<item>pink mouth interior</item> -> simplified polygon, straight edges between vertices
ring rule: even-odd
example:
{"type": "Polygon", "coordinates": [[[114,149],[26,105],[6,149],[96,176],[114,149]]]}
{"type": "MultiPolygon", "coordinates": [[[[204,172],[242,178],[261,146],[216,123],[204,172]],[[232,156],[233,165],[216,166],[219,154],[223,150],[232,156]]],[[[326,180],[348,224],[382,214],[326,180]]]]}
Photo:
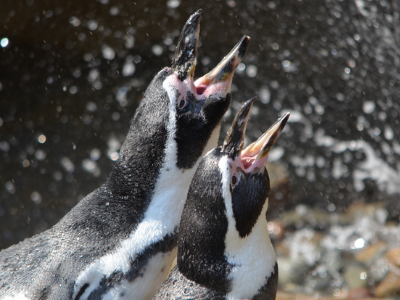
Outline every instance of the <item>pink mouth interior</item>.
{"type": "Polygon", "coordinates": [[[243,168],[246,170],[250,168],[252,166],[256,159],[257,155],[250,157],[242,157],[241,155],[241,159],[243,166],[243,168]]]}
{"type": "Polygon", "coordinates": [[[205,92],[210,86],[210,82],[207,82],[206,78],[205,80],[206,75],[203,75],[205,76],[199,78],[194,81],[194,85],[197,95],[199,95],[199,96],[205,93],[205,92]]]}
{"type": "Polygon", "coordinates": [[[266,162],[268,158],[268,154],[262,158],[260,160],[258,157],[260,152],[262,148],[258,149],[260,150],[253,151],[253,153],[247,153],[246,149],[242,151],[241,155],[240,156],[240,163],[242,166],[243,171],[247,173],[251,173],[252,172],[256,169],[264,165],[266,162]]]}
{"type": "Polygon", "coordinates": [[[207,86],[200,86],[196,87],[196,92],[198,95],[202,95],[205,91],[207,88],[207,86]]]}

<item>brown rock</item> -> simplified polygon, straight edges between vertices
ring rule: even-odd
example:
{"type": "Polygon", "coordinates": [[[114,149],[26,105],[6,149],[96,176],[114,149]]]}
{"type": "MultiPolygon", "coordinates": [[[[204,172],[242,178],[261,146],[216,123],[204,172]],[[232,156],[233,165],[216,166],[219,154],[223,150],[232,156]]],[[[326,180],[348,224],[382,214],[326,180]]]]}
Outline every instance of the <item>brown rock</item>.
{"type": "Polygon", "coordinates": [[[375,258],[384,252],[387,246],[386,242],[382,241],[378,241],[377,243],[373,244],[357,253],[355,256],[355,260],[356,260],[363,263],[370,263],[375,258]]]}
{"type": "Polygon", "coordinates": [[[355,288],[349,291],[347,298],[350,299],[365,299],[370,297],[371,295],[369,289],[365,287],[358,287],[360,288],[355,288]]]}
{"type": "Polygon", "coordinates": [[[359,202],[355,202],[348,207],[347,212],[348,215],[352,215],[354,217],[360,215],[371,215],[375,213],[377,209],[384,207],[385,207],[385,203],[384,202],[380,202],[370,203],[367,204],[361,201],[359,202]]]}
{"type": "Polygon", "coordinates": [[[289,293],[281,291],[278,291],[277,295],[276,300],[316,300],[314,299],[323,300],[329,300],[332,298],[328,297],[324,297],[319,295],[317,297],[314,295],[308,295],[301,293],[289,293]]]}
{"type": "Polygon", "coordinates": [[[397,266],[400,267],[400,248],[395,248],[390,250],[386,253],[385,257],[388,261],[397,266]]]}
{"type": "Polygon", "coordinates": [[[384,280],[375,288],[375,293],[374,291],[375,296],[380,297],[385,297],[391,295],[395,293],[400,292],[400,276],[392,272],[390,272],[384,280]]]}
{"type": "Polygon", "coordinates": [[[286,257],[290,255],[290,250],[284,243],[280,242],[274,246],[275,250],[275,251],[278,256],[284,256],[286,257]]]}
{"type": "MultiPolygon", "coordinates": [[[[321,294],[308,295],[301,293],[290,293],[283,291],[279,290],[277,294],[276,300],[317,300],[315,299],[322,300],[348,300],[353,299],[374,300],[378,300],[378,298],[372,297],[370,294],[366,295],[363,297],[356,298],[352,298],[350,297],[350,293],[344,293],[339,296],[331,296],[333,297],[319,295],[321,294]]],[[[388,300],[390,299],[384,298],[379,298],[381,300],[388,300]]]]}

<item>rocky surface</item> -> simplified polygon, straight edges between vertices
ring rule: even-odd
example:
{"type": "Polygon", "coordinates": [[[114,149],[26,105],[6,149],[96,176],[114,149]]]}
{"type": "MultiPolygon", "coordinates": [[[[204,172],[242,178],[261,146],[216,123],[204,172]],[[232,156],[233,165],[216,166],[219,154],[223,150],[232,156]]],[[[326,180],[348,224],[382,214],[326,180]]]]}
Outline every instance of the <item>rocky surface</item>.
{"type": "Polygon", "coordinates": [[[303,205],[297,206],[295,210],[283,213],[279,220],[271,220],[268,224],[269,231],[274,243],[278,258],[280,288],[288,294],[281,294],[278,299],[290,299],[294,294],[305,299],[308,295],[339,299],[357,299],[390,297],[396,299],[400,297],[400,224],[387,221],[388,212],[384,202],[374,204],[356,203],[352,205],[343,213],[319,211],[303,205]]]}

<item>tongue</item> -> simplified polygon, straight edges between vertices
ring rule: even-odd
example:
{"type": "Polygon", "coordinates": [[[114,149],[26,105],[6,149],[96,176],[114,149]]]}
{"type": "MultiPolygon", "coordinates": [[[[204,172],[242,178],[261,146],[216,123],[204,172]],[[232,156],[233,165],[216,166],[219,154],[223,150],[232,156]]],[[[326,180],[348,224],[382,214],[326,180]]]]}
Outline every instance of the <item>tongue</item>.
{"type": "Polygon", "coordinates": [[[256,156],[252,157],[241,157],[242,162],[244,169],[247,169],[255,162],[256,156]]]}

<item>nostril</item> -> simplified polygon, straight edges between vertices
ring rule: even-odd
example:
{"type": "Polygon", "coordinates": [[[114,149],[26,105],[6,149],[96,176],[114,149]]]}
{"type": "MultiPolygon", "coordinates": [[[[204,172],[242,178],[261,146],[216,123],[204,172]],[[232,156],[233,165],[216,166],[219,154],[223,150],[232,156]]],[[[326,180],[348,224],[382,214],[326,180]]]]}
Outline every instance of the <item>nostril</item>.
{"type": "Polygon", "coordinates": [[[198,87],[197,86],[196,91],[198,95],[202,95],[206,89],[206,87],[198,87]]]}

